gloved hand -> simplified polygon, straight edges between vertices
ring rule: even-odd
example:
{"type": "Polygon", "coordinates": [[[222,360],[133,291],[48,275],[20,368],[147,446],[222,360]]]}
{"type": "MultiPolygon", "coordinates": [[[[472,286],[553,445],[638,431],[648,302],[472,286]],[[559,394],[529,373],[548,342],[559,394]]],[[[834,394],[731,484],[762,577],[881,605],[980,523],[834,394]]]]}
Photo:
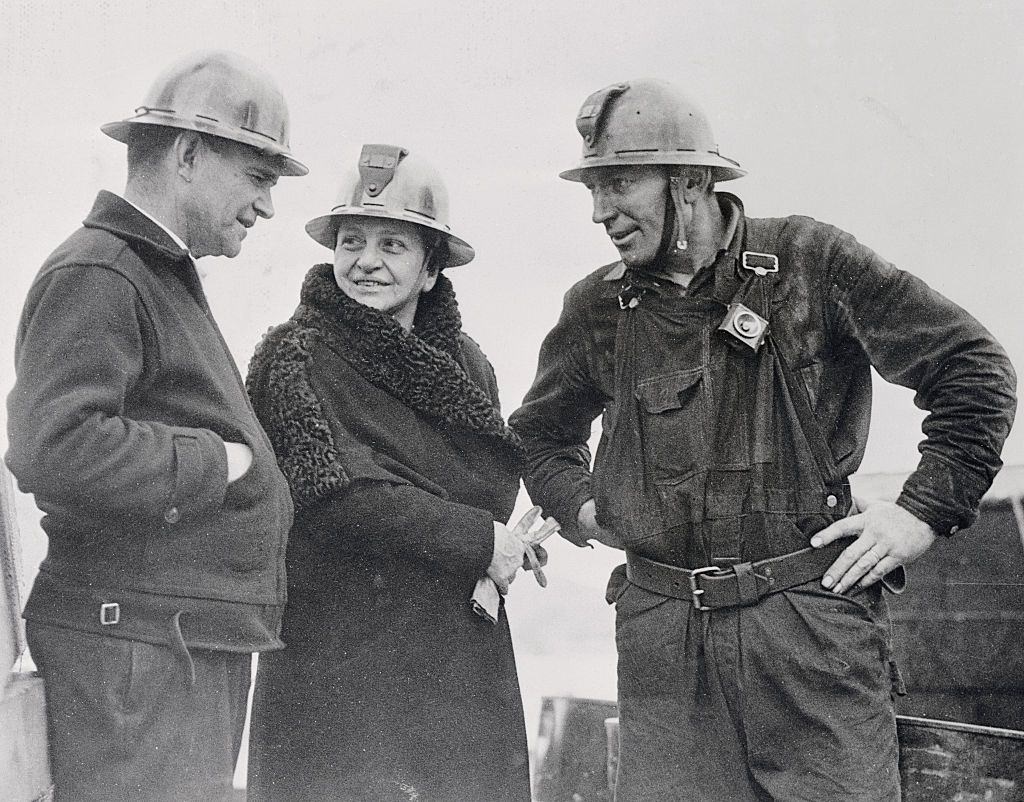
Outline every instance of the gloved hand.
{"type": "Polygon", "coordinates": [[[541,569],[547,563],[548,557],[547,552],[539,544],[559,530],[559,523],[552,518],[548,518],[538,527],[534,528],[542,509],[534,505],[511,529],[498,522],[494,522],[495,545],[491,563],[487,571],[488,576],[493,580],[503,595],[507,593],[508,587],[514,579],[519,567],[532,571],[541,587],[546,586],[546,577],[541,569]]]}
{"type": "Polygon", "coordinates": [[[541,513],[540,506],[534,506],[527,511],[515,526],[512,531],[523,539],[525,546],[525,553],[523,569],[532,571],[539,585],[544,588],[548,582],[541,568],[548,563],[548,555],[546,551],[540,544],[546,539],[559,530],[560,526],[556,520],[550,517],[544,520],[540,526],[533,529],[541,513]]]}
{"type": "Polygon", "coordinates": [[[514,579],[518,570],[526,559],[526,545],[519,535],[496,520],[493,524],[494,530],[494,549],[491,562],[487,569],[487,575],[494,581],[502,595],[507,594],[509,586],[514,579]]]}

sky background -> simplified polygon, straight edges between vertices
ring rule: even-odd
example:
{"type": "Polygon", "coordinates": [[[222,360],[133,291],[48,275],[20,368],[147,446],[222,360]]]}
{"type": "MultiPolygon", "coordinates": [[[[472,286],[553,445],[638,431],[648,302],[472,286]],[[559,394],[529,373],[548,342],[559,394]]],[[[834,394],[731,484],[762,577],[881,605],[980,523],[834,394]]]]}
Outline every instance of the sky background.
{"type": "MultiPolygon", "coordinates": [[[[124,147],[100,133],[99,124],[129,116],[161,68],[191,50],[210,47],[233,49],[262,63],[277,79],[291,106],[293,153],[312,170],[306,178],[283,178],[273,196],[278,213],[251,230],[238,259],[202,259],[210,303],[243,370],[261,333],[291,315],[305,270],[330,254],[306,236],[303,224],[332,207],[342,168],[353,161],[363,141],[402,145],[432,161],[446,179],[452,203],[453,231],[476,247],[476,261],[451,271],[466,328],[495,364],[506,413],[516,408],[533,377],[539,343],[558,315],[562,295],[574,281],[617,255],[600,228],[592,225],[587,191],[556,176],[580,156],[574,114],[590,91],[633,77],[658,77],[675,81],[700,102],[711,120],[722,153],[747,168],[749,176],[720,186],[741,196],[751,217],[803,213],[839,226],[970,310],[1003,342],[1017,366],[1024,364],[1022,257],[1017,231],[1024,218],[1024,113],[1022,103],[1024,4],[1017,2],[786,0],[761,4],[723,0],[716,2],[491,2],[331,1],[165,2],[0,0],[0,140],[4,181],[0,189],[0,234],[5,264],[0,306],[0,387],[5,395],[13,382],[14,333],[21,304],[39,264],[85,217],[99,188],[124,189],[124,147]]],[[[521,658],[528,717],[536,694],[565,692],[606,696],[615,694],[611,614],[599,596],[615,554],[601,547],[587,552],[562,543],[552,545],[551,587],[543,593],[525,577],[514,585],[508,606],[521,658]]],[[[908,390],[879,386],[864,471],[909,471],[916,465],[921,416],[908,390]]],[[[21,499],[24,575],[30,577],[45,548],[26,499],[21,499]]],[[[1024,464],[1024,425],[1012,435],[1003,454],[1006,463],[1024,464]]]]}

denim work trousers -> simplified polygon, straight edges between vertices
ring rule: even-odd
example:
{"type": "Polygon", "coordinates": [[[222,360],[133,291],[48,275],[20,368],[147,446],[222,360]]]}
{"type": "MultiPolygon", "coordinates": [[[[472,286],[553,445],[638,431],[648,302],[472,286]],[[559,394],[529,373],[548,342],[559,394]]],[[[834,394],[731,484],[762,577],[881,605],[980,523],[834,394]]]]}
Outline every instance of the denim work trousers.
{"type": "Polygon", "coordinates": [[[28,622],[27,633],[31,653],[45,684],[49,732],[51,769],[57,802],[160,800],[183,802],[231,799],[233,770],[240,746],[252,665],[250,654],[191,649],[186,657],[165,646],[98,635],[28,622]]]}
{"type": "Polygon", "coordinates": [[[616,605],[619,660],[620,759],[615,802],[660,802],[667,800],[706,802],[763,802],[777,800],[812,802],[893,802],[900,799],[888,613],[878,586],[856,595],[837,595],[821,589],[818,581],[766,597],[758,605],[699,612],[687,601],[662,597],[621,579],[616,605]]]}

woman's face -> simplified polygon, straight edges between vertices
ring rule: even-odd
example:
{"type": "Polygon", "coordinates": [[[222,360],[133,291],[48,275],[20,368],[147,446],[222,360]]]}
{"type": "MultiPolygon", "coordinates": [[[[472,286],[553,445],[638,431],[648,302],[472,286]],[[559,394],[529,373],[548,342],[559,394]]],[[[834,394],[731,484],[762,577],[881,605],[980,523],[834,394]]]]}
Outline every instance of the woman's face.
{"type": "Polygon", "coordinates": [[[334,259],[334,275],[339,288],[354,301],[390,314],[407,330],[411,329],[420,293],[428,291],[435,285],[437,274],[429,275],[425,264],[426,248],[419,226],[404,221],[366,217],[343,217],[338,229],[334,259]]]}

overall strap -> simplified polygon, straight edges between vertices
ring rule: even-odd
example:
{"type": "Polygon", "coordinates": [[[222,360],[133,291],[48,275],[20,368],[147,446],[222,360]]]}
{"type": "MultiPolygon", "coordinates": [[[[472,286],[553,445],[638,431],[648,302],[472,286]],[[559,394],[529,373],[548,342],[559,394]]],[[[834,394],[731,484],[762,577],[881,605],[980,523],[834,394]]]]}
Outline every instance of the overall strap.
{"type": "Polygon", "coordinates": [[[778,236],[782,229],[781,221],[773,221],[771,225],[762,220],[753,226],[748,219],[745,229],[744,248],[737,269],[741,274],[742,283],[731,301],[743,303],[768,320],[768,331],[764,344],[769,355],[774,356],[798,421],[825,484],[831,486],[841,482],[839,471],[827,439],[811,406],[807,391],[792,369],[783,339],[772,332],[772,304],[774,289],[786,269],[778,255],[778,236]]]}

